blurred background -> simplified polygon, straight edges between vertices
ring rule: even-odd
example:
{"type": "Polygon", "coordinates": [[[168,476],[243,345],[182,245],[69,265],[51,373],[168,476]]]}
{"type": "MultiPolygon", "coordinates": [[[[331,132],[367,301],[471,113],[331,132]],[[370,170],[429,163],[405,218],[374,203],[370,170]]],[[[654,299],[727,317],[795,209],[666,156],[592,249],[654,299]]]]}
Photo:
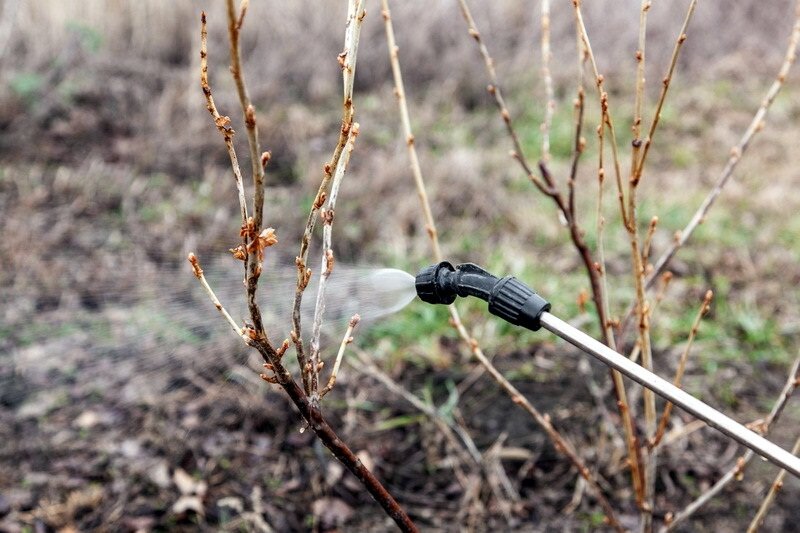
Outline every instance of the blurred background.
{"type": "MultiPolygon", "coordinates": [[[[215,313],[184,261],[188,251],[196,251],[225,305],[243,317],[239,270],[227,251],[238,241],[238,205],[226,153],[207,113],[199,84],[199,11],[208,10],[211,85],[220,111],[244,132],[228,67],[227,26],[222,2],[91,0],[1,1],[0,11],[0,531],[315,530],[381,531],[390,527],[379,509],[311,436],[282,392],[259,380],[252,360],[215,313]]],[[[375,378],[375,370],[349,355],[325,408],[332,421],[422,526],[435,530],[590,530],[603,527],[601,510],[542,432],[486,375],[464,385],[476,365],[450,325],[446,311],[414,302],[403,312],[362,326],[354,344],[386,375],[471,436],[489,468],[466,465],[430,419],[375,378]]],[[[771,408],[800,346],[800,206],[797,141],[800,130],[800,76],[793,70],[756,139],[711,214],[671,265],[676,277],[654,319],[655,365],[665,378],[672,375],[703,294],[711,288],[716,296],[711,314],[702,325],[684,382],[689,391],[740,421],[757,420],[771,408]]],[[[588,280],[549,199],[542,197],[508,155],[510,143],[489,94],[484,66],[454,0],[394,3],[392,11],[416,142],[446,257],[472,261],[528,281],[552,302],[557,314],[598,335],[592,310],[580,302],[588,280]]],[[[641,191],[640,220],[661,219],[652,244],[657,257],[696,210],[759,105],[782,60],[792,23],[792,2],[700,2],[685,44],[641,191]]],[[[242,35],[245,74],[258,115],[263,147],[271,151],[265,219],[280,236],[262,293],[264,307],[285,305],[304,222],[339,130],[342,76],[336,59],[343,42],[346,4],[252,0],[242,35]]],[[[354,87],[360,134],[338,205],[333,247],[339,262],[360,268],[388,266],[414,272],[432,260],[400,128],[379,2],[368,1],[354,87]]],[[[615,437],[602,424],[612,398],[593,394],[607,385],[607,371],[548,335],[518,332],[469,303],[461,310],[465,321],[497,366],[566,434],[600,477],[624,524],[635,525],[638,516],[615,437]]],[[[544,91],[539,48],[539,1],[473,2],[474,18],[492,55],[524,148],[533,162],[540,154],[544,91]]],[[[631,122],[639,1],[584,1],[587,28],[608,89],[626,166],[631,122]]],[[[738,447],[709,429],[679,438],[662,452],[657,501],[661,513],[680,510],[736,462],[738,447]]],[[[577,67],[572,4],[555,1],[552,14],[553,76],[557,100],[551,138],[554,175],[563,182],[572,148],[577,67]]],[[[756,460],[744,477],[695,515],[685,531],[741,529],[754,513],[776,469],[756,460]]],[[[686,8],[684,0],[655,4],[649,14],[646,112],[648,121],[686,8]]],[[[608,200],[606,242],[613,315],[622,314],[633,299],[626,236],[608,200]]],[[[594,247],[598,105],[591,86],[587,87],[587,150],[578,174],[579,216],[594,247]]],[[[766,526],[787,531],[800,521],[798,480],[788,479],[766,526]]],[[[772,432],[772,439],[788,448],[800,418],[796,401],[772,432]]],[[[271,336],[288,336],[287,320],[277,319],[271,336]]],[[[247,169],[245,135],[238,135],[239,153],[247,169]]],[[[633,407],[641,414],[640,391],[632,386],[633,407]]],[[[689,424],[692,418],[677,412],[674,426],[689,424]]],[[[344,327],[334,319],[331,334],[340,337],[344,327]]]]}

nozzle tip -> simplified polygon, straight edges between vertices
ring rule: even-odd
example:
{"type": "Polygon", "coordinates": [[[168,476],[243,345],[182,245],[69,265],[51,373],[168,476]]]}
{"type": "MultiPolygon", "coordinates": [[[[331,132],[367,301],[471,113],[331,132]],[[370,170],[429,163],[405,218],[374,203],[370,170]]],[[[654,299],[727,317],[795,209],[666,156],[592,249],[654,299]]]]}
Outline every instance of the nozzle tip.
{"type": "Polygon", "coordinates": [[[441,275],[456,271],[451,263],[444,261],[420,270],[415,279],[415,285],[417,294],[424,302],[434,304],[450,304],[455,300],[456,294],[452,291],[443,290],[441,275]]]}

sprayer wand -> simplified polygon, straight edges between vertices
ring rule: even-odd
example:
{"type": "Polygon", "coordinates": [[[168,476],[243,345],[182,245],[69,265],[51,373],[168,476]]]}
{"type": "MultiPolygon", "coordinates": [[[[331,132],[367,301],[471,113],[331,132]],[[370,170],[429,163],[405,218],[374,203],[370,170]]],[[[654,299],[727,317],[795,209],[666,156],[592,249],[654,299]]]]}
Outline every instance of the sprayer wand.
{"type": "Polygon", "coordinates": [[[424,302],[435,304],[450,304],[458,297],[474,296],[487,301],[489,312],[513,324],[535,331],[543,327],[668,400],[787,471],[800,478],[800,459],[660,377],[635,363],[626,357],[549,313],[551,305],[531,289],[512,276],[498,278],[475,264],[467,263],[455,266],[446,261],[423,269],[417,274],[415,283],[417,294],[424,302]]]}

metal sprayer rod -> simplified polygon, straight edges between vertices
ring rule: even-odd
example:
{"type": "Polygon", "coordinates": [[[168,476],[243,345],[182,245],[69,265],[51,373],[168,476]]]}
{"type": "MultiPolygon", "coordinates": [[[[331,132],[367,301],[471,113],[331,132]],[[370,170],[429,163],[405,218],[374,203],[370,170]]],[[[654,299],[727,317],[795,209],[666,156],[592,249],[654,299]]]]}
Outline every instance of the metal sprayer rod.
{"type": "Polygon", "coordinates": [[[539,318],[543,327],[624,374],[649,389],[678,406],[780,467],[800,478],[800,459],[737,422],[653,373],[649,371],[617,352],[551,314],[545,311],[539,318]]]}

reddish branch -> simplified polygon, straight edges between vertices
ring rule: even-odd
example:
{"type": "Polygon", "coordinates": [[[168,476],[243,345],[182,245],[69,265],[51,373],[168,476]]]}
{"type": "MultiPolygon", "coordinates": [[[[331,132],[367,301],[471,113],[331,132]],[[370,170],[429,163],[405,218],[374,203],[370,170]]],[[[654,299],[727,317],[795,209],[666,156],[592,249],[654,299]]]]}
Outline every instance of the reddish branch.
{"type": "MultiPolygon", "coordinates": [[[[232,66],[231,71],[236,82],[249,137],[253,170],[256,220],[248,215],[239,165],[232,139],[234,132],[230,125],[230,118],[219,114],[215,105],[208,80],[206,14],[201,15],[201,84],[209,110],[222,136],[228,151],[238,190],[242,220],[241,233],[243,244],[233,250],[234,256],[245,261],[247,276],[247,295],[253,326],[239,327],[226,311],[206,282],[198,258],[193,254],[188,255],[193,271],[216,307],[246,344],[256,349],[265,361],[264,366],[268,373],[262,374],[262,378],[271,383],[276,383],[284,389],[310,427],[330,451],[363,485],[369,493],[395,522],[402,531],[416,532],[417,528],[395,499],[327,423],[317,403],[311,402],[306,392],[296,382],[281,360],[288,347],[286,340],[278,350],[270,342],[263,328],[260,311],[254,298],[265,248],[276,243],[277,239],[272,228],[261,230],[263,202],[263,166],[268,157],[258,156],[258,144],[254,109],[248,98],[241,71],[238,41],[247,5],[245,0],[238,14],[233,6],[232,0],[228,0],[228,16],[232,66]]],[[[351,3],[351,16],[348,25],[348,37],[353,33],[363,17],[363,1],[351,3]]],[[[345,97],[345,120],[342,130],[346,140],[352,119],[352,98],[345,97]]],[[[304,269],[299,273],[298,290],[300,295],[307,284],[309,275],[304,266],[304,255],[302,251],[297,265],[304,269]]],[[[324,180],[310,217],[314,219],[324,193],[324,180]]],[[[299,337],[299,321],[295,330],[296,343],[303,349],[299,337]]],[[[307,253],[309,236],[304,239],[302,249],[307,253]]],[[[337,161],[341,151],[338,145],[333,158],[337,161]]],[[[354,70],[350,66],[349,73],[351,78],[354,70]]],[[[348,75],[345,79],[346,93],[348,75]]],[[[313,220],[308,224],[313,228],[313,220]]]]}

